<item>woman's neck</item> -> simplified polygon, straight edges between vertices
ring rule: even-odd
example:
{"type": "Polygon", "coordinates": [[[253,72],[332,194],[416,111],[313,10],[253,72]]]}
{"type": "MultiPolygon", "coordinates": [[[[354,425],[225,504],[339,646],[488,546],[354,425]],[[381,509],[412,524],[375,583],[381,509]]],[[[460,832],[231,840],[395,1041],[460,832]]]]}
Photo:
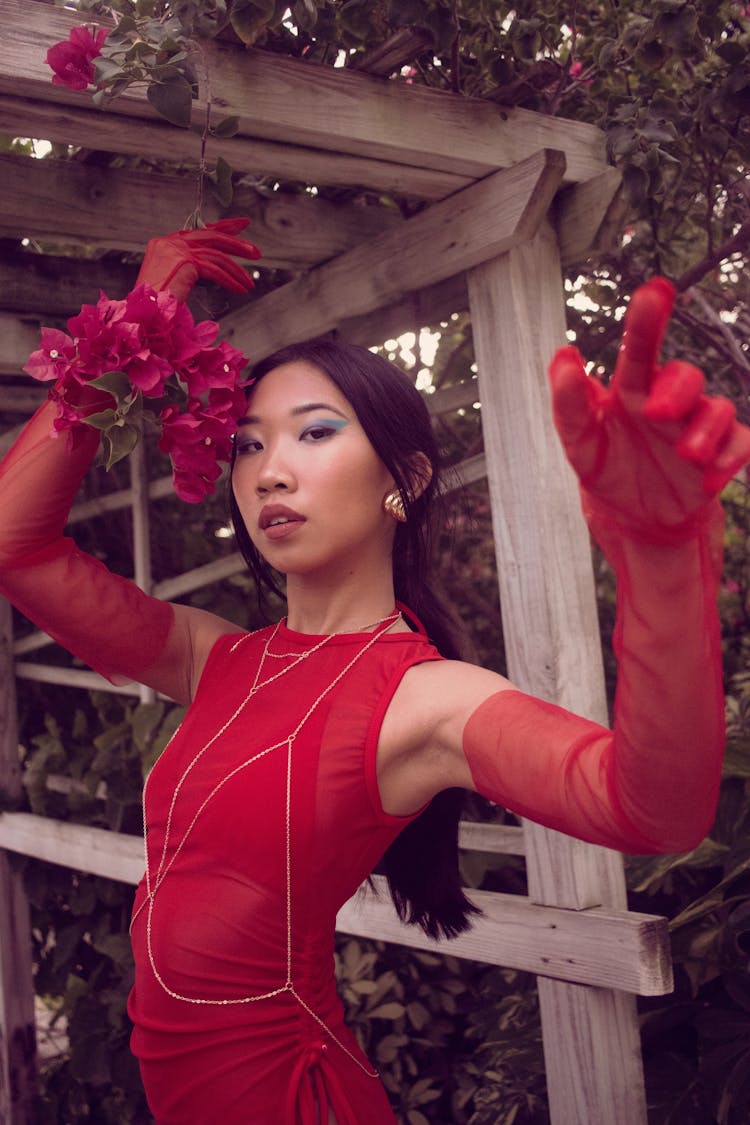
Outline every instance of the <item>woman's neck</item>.
{"type": "Polygon", "coordinates": [[[343,632],[355,632],[373,627],[395,611],[395,599],[391,574],[365,586],[359,581],[355,584],[338,583],[333,587],[304,579],[299,576],[289,577],[287,584],[287,601],[288,605],[287,624],[290,629],[298,632],[318,635],[343,632]]]}

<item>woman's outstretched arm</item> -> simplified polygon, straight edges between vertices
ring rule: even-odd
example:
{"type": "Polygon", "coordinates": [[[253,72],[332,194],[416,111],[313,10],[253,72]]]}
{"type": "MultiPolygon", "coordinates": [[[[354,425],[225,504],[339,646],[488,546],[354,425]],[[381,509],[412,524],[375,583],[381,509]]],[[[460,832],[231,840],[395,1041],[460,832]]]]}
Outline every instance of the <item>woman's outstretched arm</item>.
{"type": "MultiPolygon", "coordinates": [[[[411,694],[408,733],[422,784],[412,795],[427,796],[427,786],[462,785],[473,788],[514,812],[592,842],[634,853],[684,851],[696,845],[710,827],[714,814],[724,747],[724,708],[716,592],[720,569],[723,516],[716,494],[750,456],[750,431],[736,422],[729,402],[704,395],[702,374],[688,364],[673,362],[657,368],[657,354],[672,302],[672,288],[658,279],[641,288],[631,302],[617,370],[608,389],[587,376],[578,352],[566,347],[555,357],[550,371],[557,429],[581,483],[584,511],[593,532],[618,576],[618,605],[614,643],[620,667],[612,731],[524,694],[493,673],[454,663],[421,666],[406,675],[401,700],[411,694]]],[[[398,711],[384,731],[397,747],[398,711]]],[[[396,778],[386,753],[383,777],[387,788],[396,778]]],[[[395,753],[390,760],[408,762],[408,756],[395,753]]],[[[396,787],[390,788],[392,804],[398,801],[396,787]]]]}
{"type": "MultiPolygon", "coordinates": [[[[133,583],[111,574],[100,562],[82,552],[63,533],[71,504],[99,446],[99,432],[80,421],[64,432],[54,433],[58,405],[50,400],[39,409],[0,465],[0,592],[54,639],[115,683],[139,680],[182,702],[188,702],[207,651],[218,634],[236,628],[202,611],[171,605],[145,595],[133,583]]],[[[180,300],[185,300],[198,277],[205,277],[243,292],[252,285],[248,276],[228,255],[258,256],[253,247],[236,237],[237,219],[204,230],[176,233],[150,242],[137,282],[158,290],[167,289],[180,300]]],[[[83,413],[90,413],[113,401],[83,384],[73,405],[83,413]]]]}

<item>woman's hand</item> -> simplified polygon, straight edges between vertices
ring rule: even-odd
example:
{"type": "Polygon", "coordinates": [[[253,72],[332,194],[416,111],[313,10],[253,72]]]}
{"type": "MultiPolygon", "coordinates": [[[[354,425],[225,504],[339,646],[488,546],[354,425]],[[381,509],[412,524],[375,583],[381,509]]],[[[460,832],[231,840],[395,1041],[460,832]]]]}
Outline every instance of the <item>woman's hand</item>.
{"type": "Polygon", "coordinates": [[[235,218],[208,223],[203,229],[178,231],[149,241],[137,280],[135,285],[146,283],[156,290],[168,289],[178,300],[185,301],[198,278],[206,279],[234,292],[244,293],[253,287],[252,277],[232,258],[258,259],[261,255],[256,245],[235,236],[249,224],[246,218],[235,218]]]}
{"type": "Polygon", "coordinates": [[[550,366],[555,423],[568,458],[581,481],[585,504],[607,508],[623,529],[646,532],[676,530],[692,522],[750,457],[750,429],[736,421],[733,405],[723,397],[705,395],[702,372],[691,364],[674,359],[658,367],[659,349],[674,299],[674,289],[664,278],[654,278],[636,291],[627,311],[623,341],[612,381],[607,389],[585,373],[583,359],[573,346],[558,350],[550,366]]]}

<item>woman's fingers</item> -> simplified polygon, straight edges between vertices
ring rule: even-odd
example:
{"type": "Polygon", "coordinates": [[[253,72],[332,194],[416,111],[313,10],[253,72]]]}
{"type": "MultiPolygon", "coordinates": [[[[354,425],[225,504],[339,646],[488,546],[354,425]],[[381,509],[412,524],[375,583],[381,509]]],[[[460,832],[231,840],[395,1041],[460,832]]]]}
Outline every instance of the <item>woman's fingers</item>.
{"type": "Polygon", "coordinates": [[[612,388],[622,396],[634,393],[640,395],[648,395],[656,370],[661,343],[670,316],[675,294],[674,287],[664,278],[656,277],[637,289],[633,295],[626,314],[624,334],[613,377],[612,388]]]}
{"type": "Polygon", "coordinates": [[[717,454],[713,464],[709,466],[704,474],[703,483],[704,491],[709,494],[718,493],[740,470],[750,459],[750,428],[738,422],[734,422],[727,433],[723,446],[717,454]]]}
{"type": "Polygon", "coordinates": [[[687,416],[694,410],[700,399],[705,387],[705,379],[701,370],[693,365],[679,360],[670,360],[657,373],[651,387],[649,395],[642,407],[643,415],[651,421],[677,421],[687,416]]]}
{"type": "Polygon", "coordinates": [[[676,445],[676,449],[680,456],[699,467],[707,467],[716,459],[730,432],[735,420],[735,409],[730,401],[722,397],[711,398],[704,396],[687,422],[680,438],[676,445]]]}
{"type": "Polygon", "coordinates": [[[571,346],[559,349],[553,357],[549,369],[555,425],[569,460],[581,478],[585,479],[596,471],[601,453],[601,405],[608,392],[597,381],[587,375],[582,358],[576,348],[571,346]]]}

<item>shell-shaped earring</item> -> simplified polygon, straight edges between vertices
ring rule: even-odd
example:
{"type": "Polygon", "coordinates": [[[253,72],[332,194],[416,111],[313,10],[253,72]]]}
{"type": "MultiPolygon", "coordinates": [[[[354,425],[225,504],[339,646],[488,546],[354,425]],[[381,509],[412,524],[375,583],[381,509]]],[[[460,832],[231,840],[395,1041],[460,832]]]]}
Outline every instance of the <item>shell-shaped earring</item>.
{"type": "Polygon", "coordinates": [[[401,492],[398,488],[394,488],[386,494],[383,500],[383,508],[385,512],[397,521],[403,523],[407,522],[407,516],[401,492]]]}

